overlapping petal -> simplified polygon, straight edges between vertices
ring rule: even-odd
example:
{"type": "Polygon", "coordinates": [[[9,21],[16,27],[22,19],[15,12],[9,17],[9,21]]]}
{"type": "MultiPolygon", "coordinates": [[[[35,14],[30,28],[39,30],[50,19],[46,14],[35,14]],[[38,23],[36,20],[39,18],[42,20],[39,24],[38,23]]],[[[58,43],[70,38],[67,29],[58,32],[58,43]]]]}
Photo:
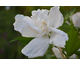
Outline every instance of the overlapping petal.
{"type": "Polygon", "coordinates": [[[15,22],[13,25],[14,25],[14,29],[17,31],[18,31],[23,35],[21,36],[28,37],[36,37],[37,33],[38,35],[40,31],[41,33],[41,29],[37,28],[33,22],[32,19],[26,16],[20,15],[16,15],[15,18],[16,21],[15,22]]]}
{"type": "Polygon", "coordinates": [[[45,21],[47,17],[49,11],[45,9],[44,11],[44,9],[42,10],[38,9],[37,11],[32,11],[32,16],[31,17],[33,21],[34,21],[37,26],[37,27],[41,27],[42,25],[42,21],[43,21],[47,22],[45,21]]]}
{"type": "Polygon", "coordinates": [[[44,11],[44,9],[42,10],[38,9],[37,11],[32,11],[32,15],[31,18],[35,21],[37,21],[43,19],[47,16],[49,11],[45,9],[44,11]]]}
{"type": "Polygon", "coordinates": [[[58,48],[54,47],[52,49],[54,53],[57,58],[62,58],[62,57],[58,48]]]}
{"type": "Polygon", "coordinates": [[[32,21],[33,19],[35,23],[36,22],[39,14],[40,13],[40,9],[39,8],[36,12],[36,10],[32,11],[32,17],[31,15],[32,21]]]}
{"type": "Polygon", "coordinates": [[[25,46],[22,50],[22,53],[30,58],[38,57],[39,56],[43,56],[48,48],[49,46],[49,38],[46,36],[42,36],[44,37],[39,37],[34,39],[31,41],[30,42],[30,43],[25,46]]]}
{"type": "Polygon", "coordinates": [[[64,32],[60,30],[53,28],[51,28],[52,31],[50,39],[50,43],[53,43],[55,46],[60,47],[64,47],[64,44],[65,46],[67,39],[68,41],[68,35],[64,32]]]}
{"type": "Polygon", "coordinates": [[[51,22],[48,24],[52,27],[57,28],[63,24],[64,19],[62,14],[59,10],[59,7],[58,6],[54,6],[56,7],[52,7],[50,10],[49,15],[49,21],[51,22]]]}

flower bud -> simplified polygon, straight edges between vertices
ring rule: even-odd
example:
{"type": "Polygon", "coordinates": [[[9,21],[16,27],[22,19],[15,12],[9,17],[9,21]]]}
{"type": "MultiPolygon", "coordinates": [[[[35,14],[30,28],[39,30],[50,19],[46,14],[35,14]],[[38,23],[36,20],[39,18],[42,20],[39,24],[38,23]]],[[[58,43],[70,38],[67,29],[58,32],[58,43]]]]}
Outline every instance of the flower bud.
{"type": "Polygon", "coordinates": [[[80,12],[76,12],[78,13],[73,14],[71,18],[75,27],[79,27],[80,29],[80,12]]]}

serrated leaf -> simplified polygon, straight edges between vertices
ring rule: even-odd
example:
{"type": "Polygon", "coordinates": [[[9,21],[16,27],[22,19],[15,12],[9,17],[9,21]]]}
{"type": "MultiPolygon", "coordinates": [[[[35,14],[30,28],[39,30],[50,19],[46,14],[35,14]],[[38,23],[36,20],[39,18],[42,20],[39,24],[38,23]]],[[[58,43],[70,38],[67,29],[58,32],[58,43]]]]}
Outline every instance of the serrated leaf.
{"type": "Polygon", "coordinates": [[[67,20],[72,16],[76,9],[75,7],[73,10],[66,15],[65,15],[64,19],[67,20]]]}
{"type": "Polygon", "coordinates": [[[68,33],[69,40],[66,42],[65,48],[68,56],[70,56],[76,52],[80,47],[80,41],[78,31],[76,31],[76,30],[72,22],[71,21],[70,31],[68,33]]]}
{"type": "Polygon", "coordinates": [[[31,41],[33,38],[21,37],[16,37],[18,38],[14,38],[14,39],[10,41],[10,43],[15,41],[19,41],[20,42],[24,44],[22,45],[24,45],[31,41]]]}

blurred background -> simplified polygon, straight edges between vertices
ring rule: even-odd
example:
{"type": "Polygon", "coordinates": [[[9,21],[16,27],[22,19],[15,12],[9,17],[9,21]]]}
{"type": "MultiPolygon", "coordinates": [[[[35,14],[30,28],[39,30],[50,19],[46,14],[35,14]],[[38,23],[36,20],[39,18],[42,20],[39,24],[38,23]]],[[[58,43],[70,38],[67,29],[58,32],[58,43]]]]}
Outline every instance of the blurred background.
{"type": "MultiPolygon", "coordinates": [[[[21,36],[22,35],[18,32],[14,30],[13,24],[15,21],[15,16],[18,14],[22,14],[26,16],[31,16],[31,12],[34,10],[41,9],[46,9],[51,10],[49,9],[53,6],[0,6],[0,59],[27,59],[29,58],[25,56],[21,53],[21,49],[24,47],[21,42],[17,41],[10,43],[11,40],[17,37],[21,36]]],[[[47,51],[43,57],[38,57],[34,59],[40,58],[43,59],[50,59],[51,57],[51,59],[55,58],[56,59],[56,57],[54,55],[54,54],[51,49],[51,46],[50,46],[47,51]]],[[[71,11],[76,7],[74,6],[60,6],[60,11],[62,12],[63,16],[70,12],[71,11]]],[[[77,5],[75,13],[76,12],[80,12],[80,6],[79,8],[77,5]]],[[[28,43],[27,41],[26,44],[28,43]]]]}

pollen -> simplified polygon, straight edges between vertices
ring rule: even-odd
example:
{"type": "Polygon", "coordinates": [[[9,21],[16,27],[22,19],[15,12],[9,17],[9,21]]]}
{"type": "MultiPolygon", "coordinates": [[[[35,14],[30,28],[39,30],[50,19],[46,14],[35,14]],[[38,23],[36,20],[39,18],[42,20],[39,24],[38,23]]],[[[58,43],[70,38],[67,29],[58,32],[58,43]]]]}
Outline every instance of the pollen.
{"type": "Polygon", "coordinates": [[[47,28],[47,23],[44,21],[42,21],[42,27],[41,27],[45,32],[47,28]]]}

